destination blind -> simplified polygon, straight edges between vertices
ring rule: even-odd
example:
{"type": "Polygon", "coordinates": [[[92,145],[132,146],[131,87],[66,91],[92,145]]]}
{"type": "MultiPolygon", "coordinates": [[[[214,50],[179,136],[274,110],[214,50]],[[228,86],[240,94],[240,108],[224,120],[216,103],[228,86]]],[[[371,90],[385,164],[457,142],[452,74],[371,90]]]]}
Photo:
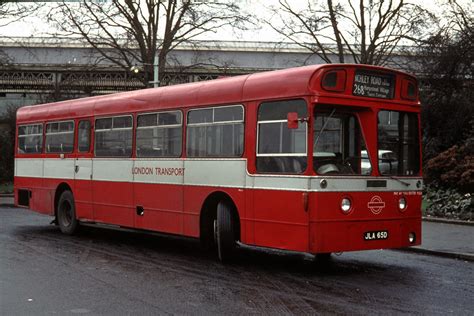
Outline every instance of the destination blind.
{"type": "Polygon", "coordinates": [[[371,72],[360,70],[356,70],[354,78],[353,89],[353,95],[360,96],[375,98],[392,99],[394,92],[394,76],[386,74],[371,72]]]}

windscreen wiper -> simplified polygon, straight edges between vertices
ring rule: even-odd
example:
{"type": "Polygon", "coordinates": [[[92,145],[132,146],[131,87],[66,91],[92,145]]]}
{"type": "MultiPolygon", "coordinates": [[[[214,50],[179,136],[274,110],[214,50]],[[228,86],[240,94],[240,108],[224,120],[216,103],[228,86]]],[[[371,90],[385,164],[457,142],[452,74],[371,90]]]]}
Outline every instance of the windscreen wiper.
{"type": "Polygon", "coordinates": [[[326,121],[319,132],[318,133],[317,137],[314,143],[314,148],[316,148],[316,146],[322,133],[326,127],[329,122],[329,120],[333,115],[335,113],[336,109],[333,109],[329,116],[327,117],[326,121]]]}
{"type": "Polygon", "coordinates": [[[389,176],[389,178],[395,180],[404,185],[408,187],[409,185],[410,187],[410,183],[403,181],[400,179],[394,176],[389,176]]]}

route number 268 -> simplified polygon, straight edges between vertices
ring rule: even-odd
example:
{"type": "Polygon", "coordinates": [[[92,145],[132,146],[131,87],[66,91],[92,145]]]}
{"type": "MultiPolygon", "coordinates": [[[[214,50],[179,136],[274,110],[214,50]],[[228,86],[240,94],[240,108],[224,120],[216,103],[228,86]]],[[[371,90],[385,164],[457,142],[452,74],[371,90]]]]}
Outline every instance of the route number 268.
{"type": "Polygon", "coordinates": [[[364,86],[358,85],[359,84],[354,84],[353,90],[353,94],[358,95],[364,95],[364,86]]]}

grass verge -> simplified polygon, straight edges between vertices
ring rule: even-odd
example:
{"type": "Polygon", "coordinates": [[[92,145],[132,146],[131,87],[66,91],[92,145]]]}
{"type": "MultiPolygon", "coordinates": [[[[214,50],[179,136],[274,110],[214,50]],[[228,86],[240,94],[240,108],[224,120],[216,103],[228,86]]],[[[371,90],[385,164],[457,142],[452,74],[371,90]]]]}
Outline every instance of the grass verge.
{"type": "Polygon", "coordinates": [[[0,184],[0,194],[8,194],[13,193],[13,183],[4,183],[0,184]]]}
{"type": "Polygon", "coordinates": [[[429,206],[430,205],[430,201],[429,203],[424,197],[422,200],[422,202],[421,209],[423,214],[425,214],[426,210],[429,206]]]}

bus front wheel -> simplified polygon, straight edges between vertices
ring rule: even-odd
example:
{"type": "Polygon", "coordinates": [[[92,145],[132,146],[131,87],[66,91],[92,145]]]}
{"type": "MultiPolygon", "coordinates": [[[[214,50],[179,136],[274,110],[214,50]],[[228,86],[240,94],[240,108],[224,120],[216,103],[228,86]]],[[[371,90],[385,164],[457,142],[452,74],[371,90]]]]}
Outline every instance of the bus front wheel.
{"type": "Polygon", "coordinates": [[[232,258],[236,245],[234,230],[234,225],[231,213],[232,209],[228,202],[224,201],[220,201],[217,207],[216,235],[219,261],[225,262],[232,258]]]}
{"type": "Polygon", "coordinates": [[[77,232],[79,223],[76,217],[74,199],[73,195],[71,191],[64,191],[61,195],[58,202],[57,219],[61,232],[65,234],[71,235],[77,232]]]}
{"type": "Polygon", "coordinates": [[[315,255],[315,260],[317,264],[327,265],[327,264],[331,263],[332,257],[331,258],[331,253],[319,253],[315,255]]]}

